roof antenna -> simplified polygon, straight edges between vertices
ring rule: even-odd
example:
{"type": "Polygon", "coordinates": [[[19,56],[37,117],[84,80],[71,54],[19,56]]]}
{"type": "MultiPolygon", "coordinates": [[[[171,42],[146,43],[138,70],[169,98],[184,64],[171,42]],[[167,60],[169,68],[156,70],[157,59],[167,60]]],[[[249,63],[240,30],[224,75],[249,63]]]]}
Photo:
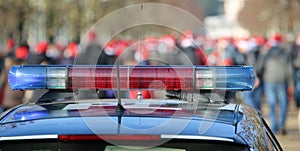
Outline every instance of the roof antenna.
{"type": "Polygon", "coordinates": [[[122,115],[124,114],[125,109],[122,105],[121,99],[120,84],[120,80],[119,65],[119,59],[117,59],[117,85],[118,93],[117,91],[118,101],[117,106],[115,110],[116,115],[117,113],[118,119],[118,126],[120,127],[122,115]]]}

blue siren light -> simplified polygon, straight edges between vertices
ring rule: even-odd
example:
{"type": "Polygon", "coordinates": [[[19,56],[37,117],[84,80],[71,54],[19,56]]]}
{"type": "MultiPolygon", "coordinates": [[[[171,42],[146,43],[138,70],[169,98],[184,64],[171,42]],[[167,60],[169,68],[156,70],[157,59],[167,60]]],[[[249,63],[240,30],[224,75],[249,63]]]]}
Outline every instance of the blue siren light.
{"type": "Polygon", "coordinates": [[[46,89],[47,87],[46,78],[46,68],[42,66],[18,66],[12,66],[10,69],[8,76],[8,80],[10,87],[14,90],[27,90],[42,89],[46,89]]]}
{"type": "Polygon", "coordinates": [[[252,90],[255,80],[255,73],[252,66],[119,66],[118,68],[115,66],[47,66],[43,65],[39,66],[34,66],[25,65],[21,66],[12,66],[9,72],[8,79],[10,86],[13,90],[24,90],[47,89],[63,89],[67,90],[86,89],[111,89],[116,90],[119,81],[121,90],[143,89],[154,90],[176,90],[180,89],[185,90],[193,90],[197,89],[212,90],[252,90]],[[119,77],[117,77],[117,70],[119,70],[119,77]]]}

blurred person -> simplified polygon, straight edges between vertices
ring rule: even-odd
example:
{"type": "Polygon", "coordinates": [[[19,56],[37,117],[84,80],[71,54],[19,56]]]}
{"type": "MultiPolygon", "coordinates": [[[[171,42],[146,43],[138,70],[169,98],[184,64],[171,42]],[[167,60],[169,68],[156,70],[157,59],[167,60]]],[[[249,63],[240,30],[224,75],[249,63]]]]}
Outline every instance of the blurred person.
{"type": "MultiPolygon", "coordinates": [[[[0,51],[0,103],[1,105],[2,99],[3,101],[4,89],[4,83],[6,82],[4,76],[2,76],[4,73],[5,64],[4,66],[6,55],[3,51],[0,51]]],[[[0,105],[0,112],[0,114],[3,110],[3,107],[2,109],[0,105]]]]}
{"type": "MultiPolygon", "coordinates": [[[[80,65],[112,65],[115,63],[116,57],[116,48],[118,44],[119,40],[112,40],[108,42],[104,48],[97,42],[97,35],[94,31],[90,31],[87,36],[88,40],[88,44],[87,45],[78,55],[74,61],[75,64],[80,65]]],[[[97,98],[110,98],[114,97],[114,94],[112,90],[102,90],[97,92],[97,98]]],[[[89,92],[81,92],[82,97],[83,96],[87,93],[91,93],[89,92]]],[[[92,98],[96,97],[90,95],[91,99],[92,98]]]]}
{"type": "Polygon", "coordinates": [[[300,36],[299,34],[295,41],[295,43],[292,43],[291,50],[291,60],[294,72],[294,98],[296,106],[296,107],[298,110],[298,129],[300,133],[300,36]]]}
{"type": "Polygon", "coordinates": [[[150,53],[149,48],[148,50],[145,44],[148,42],[143,41],[135,45],[135,50],[134,48],[135,52],[134,54],[135,62],[136,60],[137,64],[142,65],[150,65],[150,60],[149,62],[150,57],[150,53]]]}
{"type": "Polygon", "coordinates": [[[167,58],[169,58],[174,54],[173,52],[175,45],[175,39],[173,35],[166,34],[168,35],[162,35],[160,38],[156,38],[151,36],[146,38],[143,42],[144,47],[148,50],[149,54],[149,58],[151,58],[151,60],[149,60],[149,64],[153,65],[157,65],[174,64],[171,62],[175,60],[178,61],[178,58],[177,60],[173,58],[172,59],[170,63],[170,60],[167,58]]]}
{"type": "MultiPolygon", "coordinates": [[[[5,75],[5,59],[8,57],[14,57],[15,47],[15,42],[12,36],[12,34],[10,34],[8,40],[6,42],[6,49],[5,51],[1,51],[0,54],[0,102],[1,104],[3,99],[5,87],[6,81],[5,82],[6,78],[2,75],[5,75]]],[[[3,107],[0,107],[0,114],[3,110],[3,107]]]]}
{"type": "Polygon", "coordinates": [[[37,43],[36,48],[32,51],[30,53],[26,63],[29,64],[49,64],[51,59],[50,58],[46,56],[47,48],[48,50],[48,42],[44,41],[40,41],[42,42],[37,43]]]}
{"type": "Polygon", "coordinates": [[[180,44],[176,43],[176,38],[171,35],[163,35],[159,40],[159,45],[158,50],[160,53],[158,58],[160,59],[168,65],[180,65],[184,64],[183,58],[184,59],[186,59],[186,56],[182,56],[184,55],[184,53],[180,48],[180,44]],[[162,56],[160,54],[162,54],[163,51],[161,50],[165,50],[164,52],[164,56],[162,59],[162,56]]]}
{"type": "Polygon", "coordinates": [[[196,38],[194,38],[194,36],[192,32],[188,30],[184,32],[181,38],[177,39],[173,36],[169,35],[169,40],[165,38],[162,38],[161,40],[167,48],[166,58],[167,62],[171,65],[202,65],[206,64],[206,57],[203,51],[203,39],[199,38],[200,36],[196,38]]]}
{"type": "Polygon", "coordinates": [[[149,60],[149,64],[155,65],[159,64],[157,59],[159,59],[159,54],[157,50],[159,43],[159,39],[156,39],[156,38],[152,36],[148,36],[148,38],[147,36],[143,42],[143,44],[146,50],[147,49],[149,52],[149,58],[151,58],[151,60],[149,60]]]}
{"type": "Polygon", "coordinates": [[[21,42],[20,46],[16,48],[16,50],[15,51],[12,47],[10,51],[9,49],[9,53],[2,57],[3,65],[1,68],[1,72],[0,93],[1,103],[4,109],[7,109],[19,104],[22,103],[22,100],[24,96],[24,93],[13,92],[9,87],[7,81],[8,70],[9,70],[12,65],[17,65],[24,64],[27,59],[29,55],[29,47],[26,41],[22,41],[24,42],[21,42]],[[8,96],[10,95],[17,95],[15,96],[8,96]]]}
{"type": "MultiPolygon", "coordinates": [[[[36,44],[35,49],[31,50],[29,54],[28,58],[25,63],[31,65],[48,64],[52,64],[51,59],[48,57],[47,57],[46,53],[48,49],[48,42],[44,41],[41,41],[36,44]]],[[[21,102],[27,103],[29,102],[34,98],[41,95],[42,94],[46,92],[44,91],[26,91],[23,97],[23,101],[21,102]]]]}
{"type": "MultiPolygon", "coordinates": [[[[125,44],[125,41],[118,39],[114,39],[107,43],[107,44],[98,56],[99,56],[97,64],[102,65],[116,65],[117,63],[117,58],[118,60],[118,64],[121,65],[125,62],[122,62],[126,60],[122,59],[119,58],[120,54],[121,56],[127,44],[125,44]]],[[[100,92],[99,93],[100,98],[112,98],[117,97],[115,92],[112,90],[108,90],[100,92]]],[[[124,96],[124,95],[128,96],[127,92],[126,95],[122,90],[121,95],[124,96]]],[[[132,56],[133,57],[134,57],[133,53],[132,56]]],[[[124,58],[127,59],[129,58],[124,58]]]]}
{"type": "MultiPolygon", "coordinates": [[[[59,41],[55,42],[55,49],[58,51],[58,55],[56,59],[57,59],[56,62],[58,64],[64,65],[67,64],[63,61],[65,61],[64,58],[65,60],[64,56],[64,52],[66,48],[66,45],[59,41]]],[[[51,49],[50,47],[49,49],[51,49]]]]}
{"type": "MultiPolygon", "coordinates": [[[[99,52],[101,51],[101,47],[96,42],[96,34],[93,32],[89,32],[88,35],[88,42],[87,46],[80,51],[79,50],[78,41],[76,42],[70,42],[64,51],[64,58],[62,62],[62,64],[66,64],[85,65],[97,65],[98,58],[99,56],[99,52]]],[[[107,94],[105,90],[101,91],[89,90],[81,90],[79,91],[78,92],[78,98],[83,99],[81,98],[88,99],[107,98],[107,94]]]]}
{"type": "Polygon", "coordinates": [[[195,53],[196,57],[196,65],[207,65],[207,61],[205,51],[204,53],[204,48],[205,40],[206,42],[205,36],[199,35],[195,38],[195,42],[197,46],[196,47],[195,53]]]}
{"type": "Polygon", "coordinates": [[[207,54],[207,64],[210,65],[218,65],[221,64],[217,62],[220,62],[221,59],[220,54],[217,50],[213,50],[213,51],[207,54]]]}
{"type": "Polygon", "coordinates": [[[127,47],[129,46],[130,42],[131,41],[125,40],[119,40],[119,41],[116,47],[115,48],[115,56],[118,57],[121,55],[122,55],[122,54],[127,47]]]}
{"type": "Polygon", "coordinates": [[[97,53],[99,54],[97,55],[98,59],[97,64],[102,65],[111,65],[115,64],[115,62],[117,58],[116,53],[116,49],[114,48],[116,48],[118,44],[118,40],[116,39],[115,39],[111,41],[103,48],[103,50],[97,53]]]}
{"type": "Polygon", "coordinates": [[[51,37],[49,39],[49,44],[46,52],[46,56],[50,59],[51,64],[60,64],[62,57],[61,58],[61,53],[54,41],[54,39],[55,38],[51,37]]]}
{"type": "Polygon", "coordinates": [[[14,57],[6,57],[5,60],[5,64],[4,73],[1,74],[1,79],[4,79],[3,87],[4,89],[3,95],[3,99],[1,103],[1,105],[5,111],[6,110],[9,109],[15,106],[23,103],[24,91],[13,91],[10,87],[8,83],[8,73],[10,69],[11,66],[16,65],[20,65],[25,63],[22,59],[18,59],[14,57]]]}
{"type": "MultiPolygon", "coordinates": [[[[116,48],[118,44],[118,40],[116,39],[111,41],[104,47],[103,52],[102,49],[99,53],[99,50],[97,55],[96,55],[98,58],[96,63],[98,64],[96,65],[114,65],[116,62],[117,57],[116,54],[116,48]]],[[[113,92],[113,90],[108,90],[104,91],[98,91],[98,97],[101,98],[114,98],[116,93],[113,92]]]]}
{"type": "MultiPolygon", "coordinates": [[[[243,97],[244,103],[254,108],[259,111],[261,111],[261,106],[262,102],[261,98],[263,91],[263,81],[260,73],[257,73],[256,75],[257,77],[255,83],[254,89],[251,91],[247,91],[243,92],[243,97]]],[[[264,38],[260,36],[253,36],[248,42],[248,47],[245,54],[245,64],[248,65],[253,66],[254,68],[255,71],[257,67],[257,65],[256,67],[259,54],[265,42],[264,38]]]]}
{"type": "Polygon", "coordinates": [[[4,68],[4,61],[6,57],[13,57],[14,55],[15,49],[14,51],[15,47],[15,42],[13,38],[12,37],[12,33],[11,35],[10,33],[9,38],[6,42],[6,51],[1,51],[0,64],[0,74],[4,68]]]}
{"type": "MultiPolygon", "coordinates": [[[[187,65],[188,64],[196,65],[197,61],[196,52],[196,43],[194,41],[194,36],[192,31],[188,30],[186,30],[183,34],[181,39],[180,42],[180,46],[181,50],[185,53],[183,55],[187,56],[189,59],[188,61],[187,59],[181,60],[183,64],[187,65]]],[[[180,59],[186,58],[184,57],[180,57],[180,59]]]]}
{"type": "MultiPolygon", "coordinates": [[[[225,53],[224,64],[227,66],[240,65],[244,65],[245,63],[245,58],[243,54],[242,54],[238,48],[236,42],[235,44],[233,38],[229,38],[228,40],[227,38],[227,45],[225,47],[225,53]]],[[[228,100],[230,102],[235,102],[236,100],[236,91],[226,91],[225,96],[226,100],[228,100]]]]}
{"type": "Polygon", "coordinates": [[[128,47],[130,48],[125,49],[123,52],[118,58],[119,63],[124,65],[128,65],[132,66],[137,65],[137,62],[134,55],[135,53],[135,49],[134,51],[132,47],[128,47]]]}
{"type": "Polygon", "coordinates": [[[225,60],[228,60],[228,64],[225,65],[241,65],[245,64],[245,56],[242,54],[240,49],[238,48],[237,43],[234,42],[233,38],[229,38],[227,46],[225,48],[225,60]]]}
{"type": "Polygon", "coordinates": [[[94,31],[90,31],[87,36],[88,39],[88,43],[86,47],[80,52],[76,58],[75,63],[75,64],[88,65],[93,65],[97,64],[97,62],[99,58],[100,52],[101,54],[102,49],[101,45],[97,43],[96,38],[97,40],[97,36],[95,32],[94,31]]]}
{"type": "Polygon", "coordinates": [[[170,65],[182,65],[186,63],[181,60],[187,59],[185,58],[187,57],[183,55],[185,55],[183,51],[178,47],[174,47],[172,51],[169,52],[166,59],[166,63],[170,65]]]}
{"type": "Polygon", "coordinates": [[[284,135],[286,134],[286,130],[285,125],[287,115],[288,103],[288,86],[293,84],[292,67],[287,54],[281,46],[283,39],[281,35],[276,34],[267,42],[270,47],[267,52],[260,57],[258,61],[257,70],[261,75],[262,79],[264,82],[264,92],[266,97],[267,103],[270,109],[269,111],[270,113],[271,128],[274,133],[280,133],[284,135]],[[278,101],[280,109],[278,117],[276,112],[276,108],[278,101]]]}
{"type": "Polygon", "coordinates": [[[220,64],[224,65],[225,64],[219,62],[222,62],[221,55],[221,54],[218,48],[217,41],[215,40],[207,39],[205,42],[203,49],[204,49],[206,56],[207,60],[207,64],[210,65],[222,65],[220,64]]]}
{"type": "Polygon", "coordinates": [[[14,57],[17,59],[19,59],[25,62],[27,60],[30,53],[28,44],[26,43],[28,42],[22,42],[20,46],[16,49],[14,53],[14,57]]]}
{"type": "MultiPolygon", "coordinates": [[[[122,53],[118,53],[117,58],[118,56],[118,61],[120,65],[127,65],[131,66],[142,65],[149,65],[149,52],[146,46],[149,41],[147,40],[146,40],[141,43],[136,43],[131,46],[132,47],[126,47],[128,48],[123,47],[122,53]]],[[[150,98],[154,95],[148,90],[127,90],[129,91],[124,90],[126,91],[121,91],[121,96],[125,97],[138,99],[139,98],[150,98]]],[[[113,94],[116,98],[117,96],[117,92],[115,91],[114,90],[113,94]]],[[[128,42],[127,46],[129,44],[128,42]]]]}
{"type": "Polygon", "coordinates": [[[6,43],[6,49],[7,53],[6,56],[8,56],[12,57],[14,52],[15,46],[15,42],[13,38],[13,35],[11,34],[10,33],[9,38],[6,43]]]}
{"type": "MultiPolygon", "coordinates": [[[[63,52],[63,58],[61,62],[61,64],[73,64],[75,59],[77,55],[78,49],[78,43],[76,42],[70,42],[67,46],[63,52]]],[[[92,59],[90,58],[88,59],[84,58],[87,60],[92,59]]]]}

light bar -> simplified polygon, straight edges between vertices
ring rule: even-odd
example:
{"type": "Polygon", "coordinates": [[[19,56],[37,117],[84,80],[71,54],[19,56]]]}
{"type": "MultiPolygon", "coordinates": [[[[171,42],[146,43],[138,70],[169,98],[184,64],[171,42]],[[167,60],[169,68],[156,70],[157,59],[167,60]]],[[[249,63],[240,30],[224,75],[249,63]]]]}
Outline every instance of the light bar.
{"type": "Polygon", "coordinates": [[[194,90],[198,89],[211,90],[250,90],[253,88],[255,77],[253,67],[249,66],[121,66],[118,68],[116,66],[32,66],[25,65],[21,66],[12,66],[9,72],[8,79],[10,85],[13,90],[24,90],[47,89],[63,89],[67,90],[88,89],[110,89],[117,90],[118,79],[120,82],[120,90],[136,90],[140,89],[155,90],[194,90]],[[117,68],[119,72],[120,77],[117,77],[117,68]]]}

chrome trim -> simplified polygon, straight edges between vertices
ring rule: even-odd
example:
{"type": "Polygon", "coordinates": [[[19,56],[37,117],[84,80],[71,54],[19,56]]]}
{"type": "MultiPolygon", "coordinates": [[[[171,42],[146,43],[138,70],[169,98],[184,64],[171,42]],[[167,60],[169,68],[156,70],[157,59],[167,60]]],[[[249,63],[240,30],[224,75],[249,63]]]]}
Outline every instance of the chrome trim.
{"type": "Polygon", "coordinates": [[[215,137],[209,136],[205,136],[189,135],[161,135],[161,138],[170,139],[191,139],[206,140],[224,141],[229,142],[234,142],[234,140],[229,138],[215,137]]]}
{"type": "Polygon", "coordinates": [[[58,139],[58,135],[56,134],[50,134],[48,135],[34,135],[18,136],[12,136],[0,137],[0,141],[4,141],[17,140],[25,140],[40,139],[58,139]]]}

